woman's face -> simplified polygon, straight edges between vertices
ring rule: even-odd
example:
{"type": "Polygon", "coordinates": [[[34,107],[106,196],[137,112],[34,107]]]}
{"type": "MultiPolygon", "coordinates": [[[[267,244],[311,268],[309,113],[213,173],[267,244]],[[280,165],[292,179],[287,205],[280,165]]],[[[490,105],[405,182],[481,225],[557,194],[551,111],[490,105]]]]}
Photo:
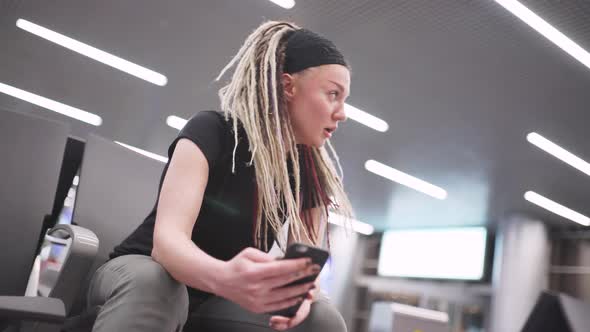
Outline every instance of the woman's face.
{"type": "Polygon", "coordinates": [[[283,74],[283,87],[289,113],[297,144],[302,144],[317,147],[321,147],[332,135],[338,126],[339,122],[347,120],[344,109],[344,103],[349,94],[350,86],[350,74],[348,68],[341,65],[332,64],[309,68],[296,74],[283,74]]]}

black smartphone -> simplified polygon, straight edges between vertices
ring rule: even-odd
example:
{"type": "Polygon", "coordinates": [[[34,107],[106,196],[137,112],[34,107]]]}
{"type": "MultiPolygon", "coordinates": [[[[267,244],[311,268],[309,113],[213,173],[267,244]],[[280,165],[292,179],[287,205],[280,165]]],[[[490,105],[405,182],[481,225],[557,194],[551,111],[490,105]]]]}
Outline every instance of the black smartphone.
{"type": "MultiPolygon", "coordinates": [[[[330,254],[326,250],[301,243],[294,243],[288,247],[284,257],[281,259],[311,258],[313,264],[320,266],[322,269],[330,254]]],[[[297,304],[297,305],[277,311],[269,313],[271,315],[277,315],[292,318],[296,313],[302,303],[297,304]]],[[[282,287],[289,287],[311,282],[315,280],[319,273],[318,274],[305,277],[292,282],[282,287]]]]}

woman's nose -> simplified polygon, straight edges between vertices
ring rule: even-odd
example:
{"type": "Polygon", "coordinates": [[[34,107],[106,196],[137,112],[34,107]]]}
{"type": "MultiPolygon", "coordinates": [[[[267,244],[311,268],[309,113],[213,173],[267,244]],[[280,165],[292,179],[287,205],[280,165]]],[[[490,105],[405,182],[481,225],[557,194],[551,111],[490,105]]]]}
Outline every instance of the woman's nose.
{"type": "Polygon", "coordinates": [[[334,117],[334,120],[343,122],[347,120],[347,117],[344,103],[342,103],[338,108],[334,114],[333,119],[334,117]]]}

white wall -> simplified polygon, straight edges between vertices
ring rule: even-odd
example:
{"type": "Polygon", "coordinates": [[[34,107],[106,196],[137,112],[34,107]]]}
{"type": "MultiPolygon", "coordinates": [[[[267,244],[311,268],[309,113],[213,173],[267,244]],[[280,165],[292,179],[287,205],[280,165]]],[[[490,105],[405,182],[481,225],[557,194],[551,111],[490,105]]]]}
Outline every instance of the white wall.
{"type": "Polygon", "coordinates": [[[349,329],[351,331],[355,313],[356,295],[355,279],[360,270],[360,266],[364,257],[364,247],[361,235],[351,230],[347,231],[344,227],[330,225],[331,262],[330,269],[322,272],[328,272],[321,276],[321,288],[326,291],[332,302],[336,306],[343,316],[349,329]]]}
{"type": "Polygon", "coordinates": [[[502,221],[499,225],[494,266],[493,285],[493,294],[490,325],[492,332],[518,332],[523,326],[535,303],[540,292],[548,287],[548,271],[550,256],[550,246],[546,227],[542,222],[523,216],[514,216],[502,221]]]}

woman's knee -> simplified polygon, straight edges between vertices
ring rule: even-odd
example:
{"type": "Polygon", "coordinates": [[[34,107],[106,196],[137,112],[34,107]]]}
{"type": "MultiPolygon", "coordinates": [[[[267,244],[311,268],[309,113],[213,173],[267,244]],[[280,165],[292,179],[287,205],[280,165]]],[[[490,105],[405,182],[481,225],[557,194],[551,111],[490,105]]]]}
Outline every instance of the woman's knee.
{"type": "Polygon", "coordinates": [[[136,255],[127,257],[120,257],[121,261],[114,263],[109,272],[117,274],[116,278],[119,279],[113,285],[111,296],[128,296],[134,294],[140,295],[144,299],[149,296],[159,299],[166,298],[172,300],[176,303],[188,305],[188,294],[185,286],[177,281],[165,270],[163,266],[156,262],[150,256],[141,256],[136,255]]]}
{"type": "Polygon", "coordinates": [[[124,277],[128,287],[137,291],[145,292],[144,291],[163,296],[179,296],[183,294],[187,295],[185,286],[177,281],[167,272],[163,266],[153,260],[151,257],[145,256],[124,272],[124,277]]]}
{"type": "Polygon", "coordinates": [[[335,306],[326,300],[319,300],[321,301],[314,302],[311,307],[309,316],[301,327],[304,328],[300,331],[315,331],[346,332],[347,330],[346,325],[342,316],[335,306]]]}
{"type": "Polygon", "coordinates": [[[126,326],[140,321],[143,325],[157,327],[156,330],[169,330],[183,325],[187,317],[189,301],[186,286],[174,280],[162,266],[146,256],[131,256],[127,257],[123,256],[106,263],[95,275],[89,293],[89,307],[99,307],[100,311],[95,326],[96,331],[109,330],[126,330],[124,329],[109,329],[108,326],[126,326]]]}

